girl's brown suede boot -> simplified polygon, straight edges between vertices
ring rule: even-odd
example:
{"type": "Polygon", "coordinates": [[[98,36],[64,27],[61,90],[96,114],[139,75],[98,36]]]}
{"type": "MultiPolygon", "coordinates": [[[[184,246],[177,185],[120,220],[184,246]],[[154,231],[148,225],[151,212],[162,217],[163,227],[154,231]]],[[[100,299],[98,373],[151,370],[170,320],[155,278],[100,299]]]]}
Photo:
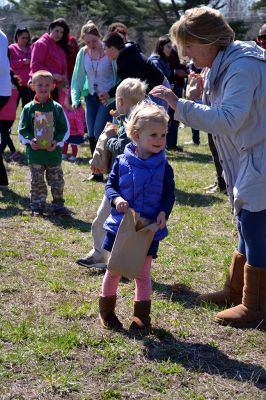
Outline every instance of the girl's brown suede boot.
{"type": "Polygon", "coordinates": [[[99,312],[100,322],[103,327],[107,329],[116,330],[121,330],[123,327],[122,323],[120,322],[115,313],[116,297],[116,295],[113,296],[105,297],[100,296],[99,301],[99,312]]]}
{"type": "Polygon", "coordinates": [[[150,316],[151,308],[151,302],[150,300],[146,300],[144,301],[135,301],[134,304],[134,313],[133,320],[129,328],[130,330],[134,330],[149,331],[151,328],[151,320],[150,316]]]}

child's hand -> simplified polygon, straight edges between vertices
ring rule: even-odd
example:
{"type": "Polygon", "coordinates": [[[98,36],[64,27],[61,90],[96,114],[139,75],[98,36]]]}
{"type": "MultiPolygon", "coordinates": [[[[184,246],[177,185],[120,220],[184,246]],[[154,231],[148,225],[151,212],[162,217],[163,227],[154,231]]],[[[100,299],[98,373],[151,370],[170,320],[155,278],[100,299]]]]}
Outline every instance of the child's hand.
{"type": "Polygon", "coordinates": [[[54,139],[51,143],[51,145],[48,149],[47,147],[47,151],[51,152],[55,150],[57,145],[57,143],[54,139]]]}
{"type": "Polygon", "coordinates": [[[116,125],[111,123],[105,128],[104,132],[108,138],[111,138],[117,135],[116,125]]]}
{"type": "Polygon", "coordinates": [[[166,225],[166,220],[165,213],[166,212],[162,211],[158,214],[157,219],[157,224],[159,225],[159,229],[163,229],[166,225]]]}
{"type": "Polygon", "coordinates": [[[41,149],[41,146],[37,143],[36,138],[33,138],[30,143],[30,145],[33,150],[37,150],[41,149]]]}
{"type": "Polygon", "coordinates": [[[108,104],[108,100],[110,97],[110,96],[107,92],[103,92],[99,94],[99,98],[103,105],[107,106],[108,104]]]}
{"type": "Polygon", "coordinates": [[[113,202],[116,207],[116,209],[118,212],[125,213],[128,211],[128,202],[121,197],[116,197],[113,201],[113,202]]]}

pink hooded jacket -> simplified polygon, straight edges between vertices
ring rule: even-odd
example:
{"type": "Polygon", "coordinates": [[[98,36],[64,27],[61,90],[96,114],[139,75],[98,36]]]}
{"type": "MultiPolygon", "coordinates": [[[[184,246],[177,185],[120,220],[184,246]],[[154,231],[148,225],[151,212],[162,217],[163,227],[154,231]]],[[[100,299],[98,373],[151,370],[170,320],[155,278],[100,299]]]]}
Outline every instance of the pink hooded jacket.
{"type": "MultiPolygon", "coordinates": [[[[30,68],[31,68],[30,77],[35,72],[42,70],[46,70],[53,74],[60,74],[65,76],[66,84],[67,82],[67,60],[65,52],[60,45],[59,45],[50,37],[48,33],[44,33],[34,44],[32,50],[32,54],[30,68]]],[[[60,83],[55,81],[56,86],[60,86],[60,83]]]]}
{"type": "Polygon", "coordinates": [[[13,44],[9,45],[10,57],[10,65],[13,71],[16,75],[19,75],[22,81],[22,86],[27,86],[28,80],[29,80],[30,68],[30,64],[25,64],[23,60],[23,59],[28,58],[26,59],[31,59],[31,47],[30,45],[25,53],[16,43],[13,44]]]}
{"type": "Polygon", "coordinates": [[[16,88],[12,88],[12,92],[11,96],[8,101],[5,105],[0,111],[0,120],[4,120],[15,121],[16,119],[17,100],[18,96],[18,92],[16,88]]]}
{"type": "Polygon", "coordinates": [[[84,135],[85,129],[85,115],[84,110],[82,106],[81,106],[76,109],[70,110],[64,108],[65,113],[68,119],[70,127],[70,136],[73,136],[84,135]]]}

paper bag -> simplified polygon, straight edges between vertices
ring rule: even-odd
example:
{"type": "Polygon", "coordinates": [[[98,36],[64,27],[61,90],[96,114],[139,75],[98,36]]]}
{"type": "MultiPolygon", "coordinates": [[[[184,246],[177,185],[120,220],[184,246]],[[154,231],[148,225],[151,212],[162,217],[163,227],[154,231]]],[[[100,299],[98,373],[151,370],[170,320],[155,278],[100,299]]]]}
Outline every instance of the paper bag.
{"type": "Polygon", "coordinates": [[[154,237],[155,232],[159,229],[157,223],[151,223],[151,221],[140,217],[133,209],[129,209],[127,213],[124,216],[119,227],[113,247],[107,266],[108,270],[112,272],[123,276],[130,279],[138,277],[142,268],[150,246],[154,237]]]}
{"type": "Polygon", "coordinates": [[[46,149],[49,148],[54,137],[53,131],[54,125],[53,116],[53,112],[45,112],[43,113],[39,111],[35,111],[34,126],[34,135],[36,139],[37,142],[42,149],[46,149]]]}
{"type": "MultiPolygon", "coordinates": [[[[106,128],[110,128],[110,125],[116,132],[118,127],[116,124],[113,124],[107,123],[105,128],[104,130],[99,137],[93,155],[92,159],[90,162],[91,166],[94,167],[98,168],[103,173],[109,173],[110,171],[112,155],[111,153],[106,147],[107,142],[110,137],[107,137],[105,130],[106,128]]],[[[116,137],[116,134],[112,135],[116,137]]]]}

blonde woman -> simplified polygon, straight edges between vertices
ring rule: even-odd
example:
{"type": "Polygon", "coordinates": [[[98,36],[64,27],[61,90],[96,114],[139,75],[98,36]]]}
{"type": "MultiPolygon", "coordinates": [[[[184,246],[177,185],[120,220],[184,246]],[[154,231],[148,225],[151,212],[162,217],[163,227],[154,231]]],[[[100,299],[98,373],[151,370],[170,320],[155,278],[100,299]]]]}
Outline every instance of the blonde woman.
{"type": "Polygon", "coordinates": [[[113,87],[116,82],[116,75],[114,67],[105,54],[101,40],[99,31],[96,25],[91,20],[82,27],[80,37],[85,46],[81,48],[77,56],[71,83],[71,94],[73,107],[79,107],[81,96],[84,96],[86,105],[86,121],[89,134],[90,146],[93,154],[97,140],[106,124],[107,121],[111,121],[110,110],[113,106],[114,99],[109,99],[108,104],[104,104],[100,101],[99,96],[109,91],[113,87]]]}
{"type": "Polygon", "coordinates": [[[217,323],[236,325],[257,324],[266,319],[266,197],[266,96],[266,82],[265,78],[266,64],[266,52],[254,42],[246,42],[234,41],[234,33],[219,11],[206,7],[189,9],[171,28],[172,38],[180,48],[183,55],[193,60],[195,66],[209,68],[203,94],[203,104],[196,104],[190,101],[178,98],[171,90],[160,87],[154,88],[152,94],[166,100],[175,111],[175,118],[185,124],[212,134],[226,179],[227,187],[237,221],[239,236],[238,248],[234,251],[229,273],[223,291],[200,296],[199,301],[209,301],[218,304],[234,304],[233,308],[218,313],[215,318],[217,323]]]}

